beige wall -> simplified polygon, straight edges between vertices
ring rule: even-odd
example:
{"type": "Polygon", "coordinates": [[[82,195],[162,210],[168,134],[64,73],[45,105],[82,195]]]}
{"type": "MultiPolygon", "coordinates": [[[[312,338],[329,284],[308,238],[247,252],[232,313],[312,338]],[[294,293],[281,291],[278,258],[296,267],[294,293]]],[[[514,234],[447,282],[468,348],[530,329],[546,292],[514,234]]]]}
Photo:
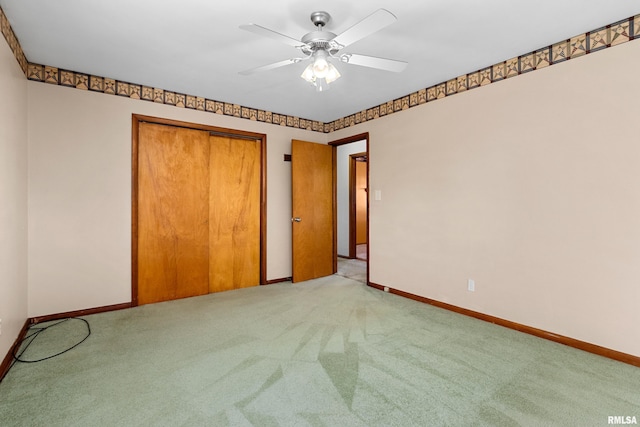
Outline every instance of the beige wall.
{"type": "Polygon", "coordinates": [[[40,83],[28,82],[29,136],[29,317],[121,303],[131,301],[131,118],[134,113],[257,132],[267,133],[267,280],[291,277],[291,204],[290,163],[283,161],[283,154],[290,154],[290,143],[292,138],[326,143],[326,136],[319,133],[124,98],[40,83]]]}
{"type": "Polygon", "coordinates": [[[4,39],[0,36],[0,221],[0,314],[2,334],[0,336],[0,361],[4,358],[19,333],[27,318],[27,103],[27,80],[4,39]]]}
{"type": "Polygon", "coordinates": [[[629,43],[417,107],[331,134],[333,140],[367,131],[370,135],[370,194],[379,189],[383,198],[370,204],[370,281],[638,356],[640,352],[640,123],[640,42],[629,43]],[[476,280],[476,292],[467,292],[467,279],[476,280]]]}

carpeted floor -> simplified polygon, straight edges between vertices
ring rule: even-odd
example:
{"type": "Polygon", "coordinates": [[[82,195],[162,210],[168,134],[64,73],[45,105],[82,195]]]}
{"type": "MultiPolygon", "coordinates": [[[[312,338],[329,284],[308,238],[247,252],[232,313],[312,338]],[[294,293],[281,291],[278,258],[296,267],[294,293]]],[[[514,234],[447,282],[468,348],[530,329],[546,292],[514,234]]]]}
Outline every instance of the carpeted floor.
{"type": "MultiPolygon", "coordinates": [[[[84,317],[91,323],[92,335],[78,347],[56,358],[33,364],[16,364],[0,385],[0,425],[5,426],[502,426],[607,426],[608,416],[640,416],[640,369],[624,364],[376,290],[339,275],[293,285],[289,283],[233,291],[84,317]]],[[[23,356],[35,359],[56,352],[83,336],[86,330],[81,321],[70,321],[45,331],[23,356]]]]}

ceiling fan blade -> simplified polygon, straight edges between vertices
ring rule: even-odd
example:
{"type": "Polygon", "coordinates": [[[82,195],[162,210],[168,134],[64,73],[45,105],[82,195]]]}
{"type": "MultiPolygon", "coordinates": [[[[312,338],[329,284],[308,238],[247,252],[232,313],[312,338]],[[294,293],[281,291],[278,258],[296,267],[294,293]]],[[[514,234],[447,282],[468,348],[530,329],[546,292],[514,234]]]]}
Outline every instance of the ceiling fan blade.
{"type": "Polygon", "coordinates": [[[385,9],[379,9],[334,38],[333,40],[345,47],[391,24],[397,20],[396,16],[387,10],[385,9]]]}
{"type": "Polygon", "coordinates": [[[279,41],[294,47],[299,47],[305,44],[293,38],[269,29],[256,24],[248,24],[246,25],[240,25],[239,29],[240,28],[247,31],[266,37],[279,41]]]}
{"type": "Polygon", "coordinates": [[[292,58],[294,59],[289,59],[270,64],[255,68],[239,72],[239,74],[244,75],[249,75],[258,72],[266,71],[277,68],[297,63],[303,60],[303,58],[292,58]]]}
{"type": "Polygon", "coordinates": [[[408,64],[407,62],[364,55],[356,54],[344,54],[340,56],[340,61],[350,64],[374,68],[394,72],[400,72],[404,70],[408,64]]]}

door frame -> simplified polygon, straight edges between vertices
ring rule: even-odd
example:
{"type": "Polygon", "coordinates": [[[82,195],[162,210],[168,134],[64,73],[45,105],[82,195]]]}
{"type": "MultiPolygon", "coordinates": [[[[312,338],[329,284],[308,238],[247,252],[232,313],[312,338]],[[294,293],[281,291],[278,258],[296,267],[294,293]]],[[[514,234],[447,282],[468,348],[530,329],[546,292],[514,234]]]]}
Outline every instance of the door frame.
{"type": "Polygon", "coordinates": [[[266,203],[267,199],[266,150],[266,134],[226,128],[143,115],[132,114],[132,175],[131,192],[132,202],[131,221],[132,227],[131,232],[132,238],[131,245],[131,306],[138,306],[138,197],[139,193],[138,182],[138,158],[139,136],[139,123],[143,122],[204,131],[228,137],[260,141],[260,265],[260,285],[266,284],[266,255],[266,203]]]}
{"type": "MultiPolygon", "coordinates": [[[[337,147],[343,145],[360,141],[365,140],[366,142],[367,169],[366,180],[367,189],[369,189],[370,169],[370,145],[369,132],[365,132],[359,134],[328,142],[328,145],[332,146],[334,151],[334,158],[337,154],[337,147]]],[[[366,217],[367,254],[366,267],[366,284],[370,285],[370,222],[369,218],[370,212],[370,208],[369,193],[367,193],[367,199],[366,206],[367,210],[366,217]]],[[[337,202],[334,206],[334,233],[337,239],[337,202]]],[[[337,180],[334,180],[334,198],[337,193],[337,180]]],[[[334,259],[337,260],[337,245],[334,245],[334,259]]],[[[336,172],[334,168],[334,175],[336,172]]]]}

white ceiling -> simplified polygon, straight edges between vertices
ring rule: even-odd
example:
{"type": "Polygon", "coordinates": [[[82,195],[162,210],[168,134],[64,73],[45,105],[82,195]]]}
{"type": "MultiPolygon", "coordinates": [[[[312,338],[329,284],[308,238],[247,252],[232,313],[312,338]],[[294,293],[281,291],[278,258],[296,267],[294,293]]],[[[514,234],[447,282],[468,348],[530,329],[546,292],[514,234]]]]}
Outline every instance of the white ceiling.
{"type": "Polygon", "coordinates": [[[323,122],[328,122],[433,85],[640,13],[638,0],[395,0],[346,1],[278,0],[267,1],[161,0],[0,0],[0,5],[7,16],[29,61],[73,71],[86,73],[323,122]],[[238,29],[241,24],[255,23],[297,39],[314,28],[309,19],[310,12],[321,10],[329,12],[333,18],[326,28],[337,35],[379,8],[385,8],[397,16],[397,22],[345,48],[341,53],[357,53],[407,61],[409,65],[401,74],[337,63],[342,76],[328,92],[319,93],[299,77],[306,64],[301,63],[249,76],[238,75],[240,71],[299,56],[296,48],[238,29]]]}

